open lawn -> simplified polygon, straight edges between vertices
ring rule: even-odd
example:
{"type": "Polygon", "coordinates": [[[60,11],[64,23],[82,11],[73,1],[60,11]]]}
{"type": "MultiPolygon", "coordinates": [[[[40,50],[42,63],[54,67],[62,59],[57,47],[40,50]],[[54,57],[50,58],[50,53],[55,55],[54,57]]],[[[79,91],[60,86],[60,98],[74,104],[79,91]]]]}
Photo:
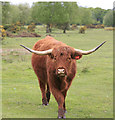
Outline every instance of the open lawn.
{"type": "MultiPolygon", "coordinates": [[[[113,31],[106,31],[103,29],[92,29],[86,30],[86,34],[79,34],[77,30],[71,31],[67,31],[66,35],[61,33],[63,32],[60,30],[53,29],[53,32],[51,33],[52,37],[65,43],[77,49],[89,50],[95,47],[104,41],[107,41],[99,50],[92,54],[87,56],[83,56],[83,58],[77,61],[77,73],[69,90],[67,95],[66,102],[67,109],[66,118],[113,118],[113,31]]],[[[31,54],[18,45],[22,44],[26,46],[31,48],[36,42],[46,36],[45,30],[42,26],[38,26],[37,30],[42,37],[36,38],[6,38],[2,42],[2,47],[4,52],[2,58],[2,117],[5,118],[57,118],[58,106],[52,94],[51,99],[49,106],[41,106],[41,92],[39,87],[37,78],[32,69],[31,62],[31,54]],[[13,49],[13,51],[10,50],[13,49]]]]}

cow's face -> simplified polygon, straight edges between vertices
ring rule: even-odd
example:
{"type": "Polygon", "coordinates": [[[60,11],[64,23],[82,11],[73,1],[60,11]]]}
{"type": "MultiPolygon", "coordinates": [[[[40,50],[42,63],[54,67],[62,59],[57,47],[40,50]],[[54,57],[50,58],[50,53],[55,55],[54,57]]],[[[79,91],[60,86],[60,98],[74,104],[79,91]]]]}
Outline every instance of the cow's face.
{"type": "Polygon", "coordinates": [[[76,51],[72,48],[68,46],[59,46],[61,47],[54,48],[52,52],[49,56],[49,62],[52,62],[50,63],[49,63],[54,70],[56,75],[60,77],[64,77],[65,75],[69,75],[67,74],[71,71],[72,67],[70,67],[74,64],[73,63],[77,62],[74,60],[79,59],[80,59],[82,55],[82,54],[78,52],[74,52],[76,51]]]}

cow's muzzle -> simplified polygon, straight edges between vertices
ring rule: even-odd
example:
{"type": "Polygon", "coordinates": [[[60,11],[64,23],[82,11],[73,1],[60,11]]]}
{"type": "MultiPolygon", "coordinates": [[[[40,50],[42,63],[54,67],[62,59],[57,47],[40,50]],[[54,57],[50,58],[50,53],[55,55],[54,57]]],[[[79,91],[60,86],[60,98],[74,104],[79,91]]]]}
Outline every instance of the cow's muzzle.
{"type": "Polygon", "coordinates": [[[66,75],[66,71],[65,68],[58,68],[57,71],[58,76],[60,77],[64,77],[66,75]]]}

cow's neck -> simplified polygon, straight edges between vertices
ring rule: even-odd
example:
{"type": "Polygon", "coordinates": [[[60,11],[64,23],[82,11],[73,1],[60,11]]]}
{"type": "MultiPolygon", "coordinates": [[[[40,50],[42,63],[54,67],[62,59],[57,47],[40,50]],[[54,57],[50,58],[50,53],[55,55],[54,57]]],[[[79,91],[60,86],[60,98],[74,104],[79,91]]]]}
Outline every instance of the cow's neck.
{"type": "Polygon", "coordinates": [[[67,89],[68,85],[67,80],[67,76],[63,76],[65,77],[58,77],[58,79],[60,82],[60,89],[62,92],[67,89]]]}

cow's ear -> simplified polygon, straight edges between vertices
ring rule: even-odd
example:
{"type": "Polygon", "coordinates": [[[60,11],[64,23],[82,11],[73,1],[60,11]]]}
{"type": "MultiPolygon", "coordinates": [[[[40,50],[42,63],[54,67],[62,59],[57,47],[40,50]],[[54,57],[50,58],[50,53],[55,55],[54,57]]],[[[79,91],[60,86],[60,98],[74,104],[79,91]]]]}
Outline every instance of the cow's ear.
{"type": "Polygon", "coordinates": [[[82,53],[80,52],[75,52],[73,56],[72,54],[72,58],[78,60],[82,57],[82,53]]]}

